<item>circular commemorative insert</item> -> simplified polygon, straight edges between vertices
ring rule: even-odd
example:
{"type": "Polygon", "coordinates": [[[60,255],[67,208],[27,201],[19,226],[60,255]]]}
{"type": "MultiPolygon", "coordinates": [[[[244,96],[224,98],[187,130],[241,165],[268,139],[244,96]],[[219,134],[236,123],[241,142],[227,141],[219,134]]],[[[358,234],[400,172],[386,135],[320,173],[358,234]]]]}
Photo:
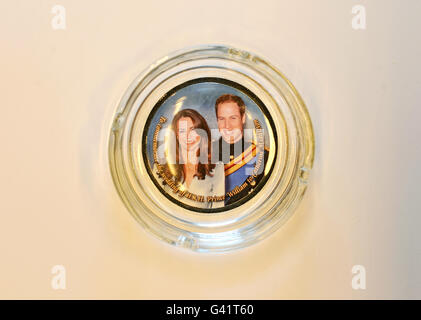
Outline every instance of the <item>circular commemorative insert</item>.
{"type": "Polygon", "coordinates": [[[185,82],[170,90],[158,101],[147,120],[145,130],[143,130],[143,159],[147,161],[146,167],[151,178],[159,190],[169,199],[187,209],[205,213],[222,212],[243,204],[257,194],[269,176],[276,157],[276,142],[273,122],[266,108],[260,99],[246,88],[232,81],[219,78],[200,78],[185,82]]]}
{"type": "Polygon", "coordinates": [[[157,62],[135,80],[122,98],[114,119],[109,142],[110,167],[115,184],[122,199],[133,216],[148,230],[166,242],[198,251],[225,251],[247,246],[268,235],[283,223],[291,214],[304,193],[313,160],[314,141],[311,123],[305,106],[297,92],[281,73],[260,58],[247,52],[221,46],[203,46],[180,51],[157,62]]]}

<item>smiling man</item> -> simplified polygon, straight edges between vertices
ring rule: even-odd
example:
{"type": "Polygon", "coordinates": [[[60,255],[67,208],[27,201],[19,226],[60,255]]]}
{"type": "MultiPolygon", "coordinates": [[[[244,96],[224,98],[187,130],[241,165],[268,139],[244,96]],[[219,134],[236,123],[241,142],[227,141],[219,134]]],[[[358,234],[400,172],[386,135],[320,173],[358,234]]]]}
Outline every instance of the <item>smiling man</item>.
{"type": "Polygon", "coordinates": [[[246,122],[246,107],[243,100],[238,96],[228,94],[224,94],[217,99],[215,103],[215,109],[219,131],[222,137],[213,143],[212,150],[212,157],[213,161],[221,161],[224,163],[225,175],[225,205],[231,204],[241,199],[253,191],[258,183],[263,178],[264,168],[268,154],[268,149],[264,147],[264,141],[261,149],[264,150],[264,158],[258,171],[253,171],[256,167],[258,160],[258,149],[255,141],[252,141],[252,135],[245,135],[244,127],[246,122]]]}

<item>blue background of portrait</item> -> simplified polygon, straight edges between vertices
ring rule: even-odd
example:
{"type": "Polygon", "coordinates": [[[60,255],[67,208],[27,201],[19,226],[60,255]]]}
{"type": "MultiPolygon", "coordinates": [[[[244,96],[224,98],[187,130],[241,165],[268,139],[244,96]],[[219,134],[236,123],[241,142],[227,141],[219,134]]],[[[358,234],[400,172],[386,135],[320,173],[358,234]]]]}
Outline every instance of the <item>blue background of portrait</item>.
{"type": "MultiPolygon", "coordinates": [[[[245,128],[254,128],[253,120],[257,118],[265,132],[265,144],[268,144],[267,128],[264,115],[259,107],[249,96],[238,89],[225,84],[214,82],[203,82],[189,85],[178,90],[164,101],[151,119],[147,134],[148,138],[147,145],[147,154],[151,168],[153,165],[153,145],[152,141],[154,132],[161,116],[167,117],[167,121],[163,126],[161,130],[170,126],[174,115],[181,110],[190,108],[196,110],[205,118],[210,129],[218,128],[215,110],[215,102],[218,97],[224,94],[231,94],[236,95],[242,98],[246,106],[246,114],[251,116],[252,121],[247,115],[246,120],[245,128]]],[[[212,136],[212,140],[216,140],[220,138],[219,134],[212,136]]]]}

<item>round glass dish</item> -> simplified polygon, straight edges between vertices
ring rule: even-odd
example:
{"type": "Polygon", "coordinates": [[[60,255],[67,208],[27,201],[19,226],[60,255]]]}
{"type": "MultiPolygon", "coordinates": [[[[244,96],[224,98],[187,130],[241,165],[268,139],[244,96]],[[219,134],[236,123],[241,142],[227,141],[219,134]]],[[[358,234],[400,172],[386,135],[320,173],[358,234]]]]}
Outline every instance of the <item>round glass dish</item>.
{"type": "Polygon", "coordinates": [[[261,58],[248,52],[224,46],[208,45],[181,50],[159,60],[137,78],[129,87],[120,102],[114,118],[109,141],[109,157],[111,173],[118,192],[129,211],[144,228],[168,243],[197,251],[226,251],[244,247],[264,238],[286,221],[304,194],[314,155],[314,140],[311,122],[304,103],[295,88],[278,70],[261,58]]]}

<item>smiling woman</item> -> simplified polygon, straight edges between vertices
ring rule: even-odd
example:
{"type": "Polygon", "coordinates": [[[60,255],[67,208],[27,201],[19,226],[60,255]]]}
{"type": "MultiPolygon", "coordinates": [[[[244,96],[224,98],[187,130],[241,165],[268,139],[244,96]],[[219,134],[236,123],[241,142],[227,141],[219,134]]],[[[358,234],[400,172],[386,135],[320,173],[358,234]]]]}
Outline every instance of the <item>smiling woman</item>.
{"type": "Polygon", "coordinates": [[[313,135],[310,121],[304,105],[296,91],[282,75],[263,60],[247,52],[220,46],[204,46],[178,52],[154,65],[134,82],[122,100],[116,114],[110,140],[110,164],[115,184],[123,200],[131,212],[148,230],[169,243],[199,251],[225,251],[248,245],[266,236],[289,217],[295,204],[301,198],[306,186],[307,174],[312,165],[313,155],[313,135]]]}
{"type": "Polygon", "coordinates": [[[179,194],[184,198],[184,202],[205,208],[213,208],[221,206],[221,201],[209,201],[209,199],[223,195],[224,191],[223,176],[223,167],[220,163],[216,164],[211,162],[211,133],[206,121],[198,112],[192,109],[183,109],[175,114],[170,128],[173,134],[168,135],[167,140],[168,147],[165,151],[164,157],[156,157],[160,159],[159,163],[154,163],[153,171],[155,174],[155,180],[161,180],[164,190],[168,191],[165,186],[169,187],[168,179],[174,185],[178,185],[179,194]],[[197,195],[193,198],[188,190],[194,190],[197,195]]]}

